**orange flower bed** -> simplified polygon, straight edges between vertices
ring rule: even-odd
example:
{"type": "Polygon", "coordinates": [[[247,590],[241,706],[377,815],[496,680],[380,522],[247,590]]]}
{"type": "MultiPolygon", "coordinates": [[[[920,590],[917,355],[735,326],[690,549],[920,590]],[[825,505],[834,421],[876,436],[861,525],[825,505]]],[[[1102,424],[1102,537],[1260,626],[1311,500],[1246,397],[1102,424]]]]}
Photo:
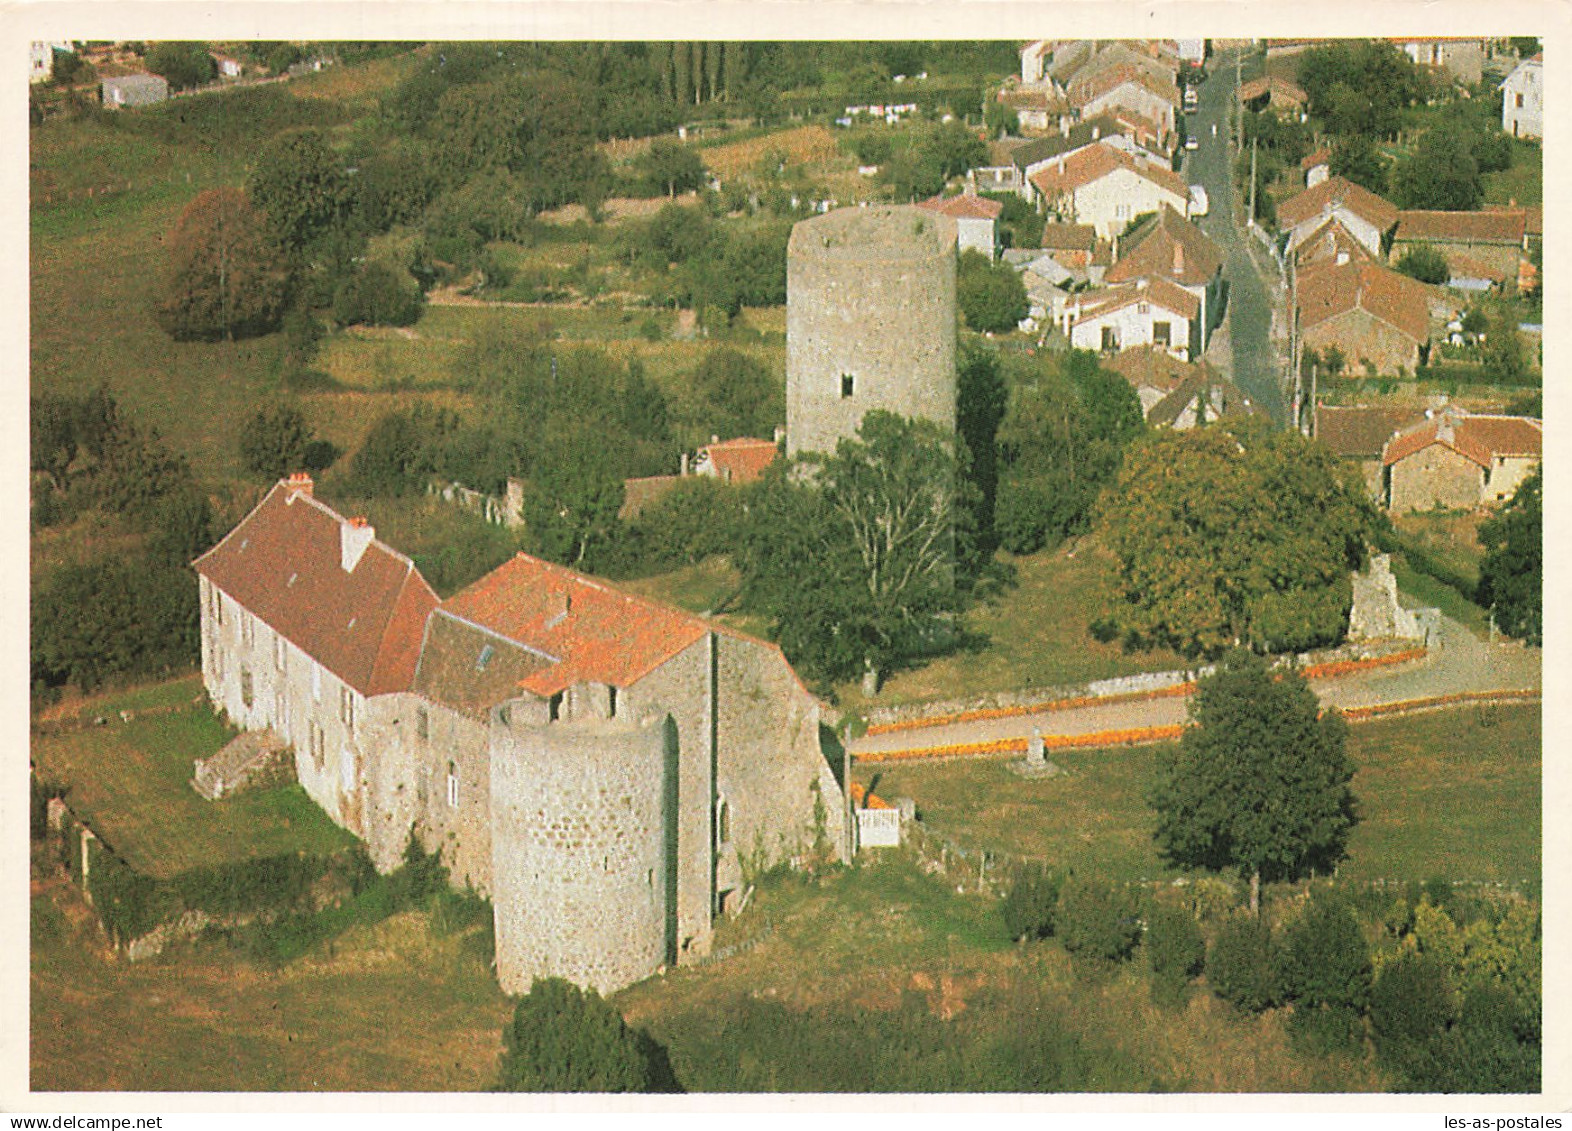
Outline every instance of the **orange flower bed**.
{"type": "Polygon", "coordinates": [[[1310,665],[1300,670],[1305,679],[1326,679],[1380,667],[1422,659],[1428,654],[1424,646],[1382,656],[1358,660],[1349,660],[1310,665]]]}
{"type": "MultiPolygon", "coordinates": [[[[853,755],[856,762],[873,762],[989,756],[1014,753],[1023,754],[1028,750],[1030,740],[1025,738],[1011,738],[982,742],[875,752],[853,755]]],[[[1100,747],[1161,741],[1177,738],[1182,734],[1183,725],[1174,725],[1120,729],[1073,735],[1043,736],[1044,750],[1100,747]]]]}
{"type": "Polygon", "coordinates": [[[1363,721],[1405,711],[1474,703],[1485,704],[1493,702],[1535,700],[1541,698],[1541,692],[1529,690],[1504,690],[1484,693],[1463,692],[1346,709],[1341,712],[1344,718],[1353,721],[1363,721]]]}

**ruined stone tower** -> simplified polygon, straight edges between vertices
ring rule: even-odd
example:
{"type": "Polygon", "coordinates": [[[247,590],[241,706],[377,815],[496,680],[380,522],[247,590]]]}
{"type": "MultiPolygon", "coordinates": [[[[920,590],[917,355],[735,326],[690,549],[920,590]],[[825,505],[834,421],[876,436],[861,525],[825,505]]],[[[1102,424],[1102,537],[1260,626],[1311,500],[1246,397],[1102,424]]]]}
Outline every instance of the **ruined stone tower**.
{"type": "Polygon", "coordinates": [[[953,432],[956,416],[956,229],[954,219],[908,206],[885,206],[836,210],[795,224],[788,247],[787,379],[787,455],[808,451],[833,452],[840,438],[854,436],[866,412],[881,409],[930,420],[953,432]]]}

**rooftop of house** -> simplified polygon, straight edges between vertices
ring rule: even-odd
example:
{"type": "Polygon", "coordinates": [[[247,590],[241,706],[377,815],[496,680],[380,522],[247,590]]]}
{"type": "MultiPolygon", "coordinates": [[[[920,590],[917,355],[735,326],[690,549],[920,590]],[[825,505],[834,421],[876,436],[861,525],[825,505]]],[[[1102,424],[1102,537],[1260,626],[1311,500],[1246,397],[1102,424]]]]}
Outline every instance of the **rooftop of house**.
{"type": "Polygon", "coordinates": [[[1379,458],[1387,441],[1401,431],[1425,422],[1425,411],[1416,407],[1333,406],[1317,404],[1314,435],[1334,453],[1345,458],[1362,459],[1379,458]]]}
{"type": "Polygon", "coordinates": [[[1361,309],[1419,343],[1429,339],[1429,295],[1422,283],[1373,262],[1352,260],[1345,264],[1323,264],[1300,271],[1298,281],[1298,302],[1301,326],[1306,329],[1355,309],[1361,309]]]}
{"type": "Polygon", "coordinates": [[[1433,241],[1522,245],[1527,229],[1527,213],[1521,209],[1510,210],[1464,211],[1401,210],[1393,242],[1414,241],[1433,241]]]}
{"type": "Polygon", "coordinates": [[[1268,95],[1273,98],[1283,98],[1302,105],[1308,101],[1308,94],[1296,84],[1275,75],[1265,75],[1240,85],[1238,92],[1238,99],[1243,102],[1250,102],[1264,95],[1268,95]]]}
{"type": "Polygon", "coordinates": [[[1309,171],[1318,165],[1329,164],[1331,157],[1331,150],[1326,147],[1321,147],[1308,154],[1301,162],[1301,170],[1309,171]]]}
{"type": "Polygon", "coordinates": [[[1199,314],[1200,300],[1189,292],[1160,276],[1144,276],[1138,279],[1088,295],[1081,305],[1078,321],[1105,316],[1139,302],[1147,302],[1187,319],[1193,319],[1199,314]]]}
{"type": "Polygon", "coordinates": [[[700,449],[700,453],[723,479],[736,484],[751,482],[760,478],[774,462],[780,452],[775,441],[748,437],[740,437],[724,441],[714,441],[700,449]]]}
{"type": "Polygon", "coordinates": [[[1096,243],[1096,231],[1095,226],[1054,222],[1044,223],[1040,245],[1044,249],[1064,251],[1069,250],[1092,251],[1096,243]]]}
{"type": "Polygon", "coordinates": [[[924,209],[940,213],[958,219],[979,219],[996,220],[1002,212],[1003,206],[1000,202],[988,199],[969,192],[964,192],[960,195],[947,197],[942,194],[921,202],[917,206],[924,209]]]}
{"type": "Polygon", "coordinates": [[[224,539],[193,563],[194,570],[354,689],[367,696],[410,688],[427,616],[439,600],[410,560],[379,541],[364,520],[347,519],[315,498],[309,476],[280,481],[224,539]]]}
{"type": "Polygon", "coordinates": [[[1294,251],[1294,258],[1301,266],[1301,270],[1313,265],[1351,260],[1374,261],[1373,253],[1334,215],[1328,217],[1297,245],[1294,251]]]}
{"type": "Polygon", "coordinates": [[[1089,145],[1103,137],[1121,132],[1119,122],[1110,114],[1100,114],[1077,123],[1062,133],[1034,139],[1014,148],[1009,158],[1017,168],[1023,171],[1032,165],[1089,145]]]}
{"type": "Polygon", "coordinates": [[[1180,92],[1170,77],[1158,77],[1150,69],[1131,63],[1121,63],[1098,71],[1084,78],[1078,76],[1068,85],[1067,92],[1073,106],[1082,107],[1127,84],[1138,85],[1176,108],[1181,102],[1180,92]]]}
{"type": "Polygon", "coordinates": [[[1319,215],[1343,208],[1384,232],[1397,222],[1399,209],[1383,198],[1341,176],[1334,176],[1283,201],[1277,207],[1278,224],[1283,228],[1293,228],[1319,215]]]}
{"type": "Polygon", "coordinates": [[[1171,193],[1182,202],[1188,199],[1188,185],[1180,175],[1167,168],[1159,168],[1137,159],[1109,145],[1094,144],[1056,160],[1031,176],[1032,183],[1048,198],[1071,192],[1124,169],[1171,193]]]}
{"type": "Polygon", "coordinates": [[[1121,239],[1118,259],[1105,277],[1108,283],[1119,283],[1145,275],[1160,275],[1185,286],[1204,285],[1216,276],[1223,263],[1223,252],[1200,229],[1186,220],[1171,207],[1165,204],[1158,215],[1136,232],[1121,239]]]}
{"type": "Polygon", "coordinates": [[[1203,364],[1184,361],[1158,346],[1142,346],[1123,350],[1099,363],[1104,368],[1122,375],[1137,390],[1144,388],[1155,389],[1165,396],[1181,387],[1194,376],[1208,369],[1203,364]]]}
{"type": "Polygon", "coordinates": [[[1434,444],[1442,444],[1487,470],[1496,458],[1511,457],[1539,458],[1542,454],[1542,422],[1534,418],[1493,415],[1473,415],[1449,409],[1391,438],[1383,448],[1382,461],[1386,467],[1413,455],[1434,444]]]}

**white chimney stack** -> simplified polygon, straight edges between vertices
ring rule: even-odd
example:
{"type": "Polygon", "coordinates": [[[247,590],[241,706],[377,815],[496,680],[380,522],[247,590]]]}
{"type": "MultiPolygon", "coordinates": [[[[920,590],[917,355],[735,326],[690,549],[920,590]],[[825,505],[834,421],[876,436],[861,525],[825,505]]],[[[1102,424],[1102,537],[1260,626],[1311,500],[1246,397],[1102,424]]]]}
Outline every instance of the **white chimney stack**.
{"type": "Polygon", "coordinates": [[[345,572],[352,572],[375,537],[375,530],[364,517],[354,517],[341,524],[341,566],[345,572]]]}

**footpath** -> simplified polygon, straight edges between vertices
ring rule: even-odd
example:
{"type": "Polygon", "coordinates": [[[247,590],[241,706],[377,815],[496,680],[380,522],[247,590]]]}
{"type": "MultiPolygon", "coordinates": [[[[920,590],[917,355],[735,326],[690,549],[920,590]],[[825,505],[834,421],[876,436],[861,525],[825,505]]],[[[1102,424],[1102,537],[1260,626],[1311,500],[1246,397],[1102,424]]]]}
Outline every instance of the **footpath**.
{"type": "MultiPolygon", "coordinates": [[[[877,761],[889,758],[945,757],[949,747],[963,747],[967,753],[988,753],[987,747],[1000,747],[999,753],[1022,749],[1036,730],[1049,747],[1068,745],[1116,745],[1144,732],[1147,739],[1167,737],[1188,719],[1188,695],[1169,695],[1161,697],[1132,698],[991,718],[963,720],[925,726],[908,726],[854,739],[848,746],[854,760],[877,761]],[[1089,736],[1106,736],[1105,742],[1089,736]]],[[[1324,706],[1361,712],[1439,698],[1499,694],[1536,695],[1541,689],[1541,650],[1515,643],[1486,644],[1457,622],[1443,617],[1424,660],[1396,669],[1378,669],[1310,681],[1324,706]]]]}

